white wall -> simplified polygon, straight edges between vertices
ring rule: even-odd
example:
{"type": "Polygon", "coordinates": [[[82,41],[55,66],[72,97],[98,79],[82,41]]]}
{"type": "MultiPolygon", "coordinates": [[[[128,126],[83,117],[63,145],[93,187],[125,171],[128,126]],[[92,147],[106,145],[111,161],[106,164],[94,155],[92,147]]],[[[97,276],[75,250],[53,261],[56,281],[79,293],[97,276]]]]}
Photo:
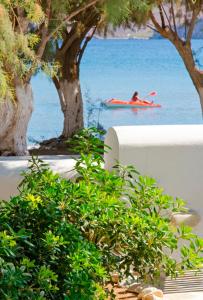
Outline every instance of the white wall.
{"type": "Polygon", "coordinates": [[[159,125],[155,126],[130,126],[114,127],[108,130],[105,141],[112,149],[109,153],[105,154],[105,167],[111,170],[117,159],[122,165],[133,164],[141,174],[150,176],[155,178],[160,186],[163,187],[166,193],[175,197],[180,197],[188,202],[188,207],[196,211],[201,217],[201,222],[197,225],[196,229],[199,234],[203,235],[203,125],[159,125]]]}
{"type": "MultiPolygon", "coordinates": [[[[28,160],[31,157],[0,157],[0,199],[8,200],[10,197],[18,194],[17,186],[21,182],[22,178],[20,174],[23,171],[27,169],[28,164],[28,160]]],[[[75,163],[74,159],[72,159],[72,156],[42,156],[39,158],[48,163],[53,171],[59,173],[66,178],[71,178],[77,174],[73,170],[75,163]]]]}

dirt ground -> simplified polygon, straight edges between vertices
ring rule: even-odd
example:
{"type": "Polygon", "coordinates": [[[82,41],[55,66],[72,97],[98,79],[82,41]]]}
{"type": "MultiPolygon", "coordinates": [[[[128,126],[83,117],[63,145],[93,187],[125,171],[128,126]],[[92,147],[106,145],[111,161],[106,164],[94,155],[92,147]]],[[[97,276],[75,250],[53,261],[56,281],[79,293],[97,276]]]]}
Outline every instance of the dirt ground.
{"type": "Polygon", "coordinates": [[[137,300],[137,295],[134,293],[127,292],[125,288],[120,288],[116,286],[114,288],[114,293],[116,296],[116,300],[137,300]]]}
{"type": "Polygon", "coordinates": [[[29,154],[32,155],[68,155],[75,154],[69,148],[68,150],[67,139],[57,138],[51,138],[53,139],[46,140],[40,143],[38,147],[37,148],[33,148],[29,150],[29,154]]]}

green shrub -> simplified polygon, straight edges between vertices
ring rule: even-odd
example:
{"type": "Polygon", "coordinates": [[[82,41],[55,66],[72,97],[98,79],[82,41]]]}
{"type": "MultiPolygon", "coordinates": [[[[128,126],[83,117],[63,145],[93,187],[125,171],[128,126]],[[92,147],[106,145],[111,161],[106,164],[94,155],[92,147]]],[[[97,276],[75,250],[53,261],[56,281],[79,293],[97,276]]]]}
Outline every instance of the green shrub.
{"type": "Polygon", "coordinates": [[[118,164],[115,168],[115,172],[109,172],[103,169],[103,159],[101,149],[103,145],[104,149],[103,152],[108,150],[97,137],[98,133],[93,129],[80,131],[80,142],[78,146],[78,137],[69,142],[77,146],[77,151],[81,152],[81,156],[76,163],[76,169],[79,173],[78,182],[73,184],[72,197],[70,192],[67,208],[67,212],[76,226],[88,240],[93,241],[102,252],[104,264],[109,272],[114,269],[127,276],[133,268],[145,280],[154,280],[160,277],[161,273],[166,275],[177,276],[177,272],[181,272],[187,269],[197,269],[202,266],[203,240],[194,234],[191,228],[183,225],[177,228],[171,224],[171,214],[186,211],[185,202],[181,199],[174,199],[170,196],[164,194],[163,189],[159,188],[154,179],[140,175],[133,166],[122,167],[118,164]],[[176,259],[170,255],[174,252],[179,253],[176,259]],[[180,241],[184,245],[180,248],[180,241]]]}
{"type": "Polygon", "coordinates": [[[203,240],[194,235],[189,227],[176,228],[171,224],[170,217],[171,213],[184,210],[184,202],[180,199],[175,200],[171,197],[163,194],[162,189],[158,188],[155,181],[151,178],[140,176],[132,166],[125,167],[117,166],[114,172],[109,172],[103,169],[103,159],[101,151],[104,143],[97,140],[95,131],[80,135],[80,144],[77,149],[82,150],[80,158],[76,162],[78,177],[75,181],[66,180],[55,174],[40,160],[33,158],[28,171],[24,175],[24,179],[20,187],[20,195],[11,199],[9,203],[2,203],[0,211],[0,254],[1,260],[0,299],[84,299],[105,299],[105,295],[101,287],[107,279],[110,272],[116,270],[123,276],[128,276],[132,270],[139,273],[141,278],[146,281],[153,280],[159,277],[161,273],[174,276],[185,269],[196,269],[202,266],[203,261],[200,255],[203,248],[203,240]],[[180,251],[181,258],[177,260],[171,257],[172,252],[177,251],[180,240],[186,240],[187,244],[180,251]]]}
{"type": "Polygon", "coordinates": [[[11,199],[9,203],[1,203],[0,214],[0,267],[1,271],[0,282],[0,299],[68,299],[104,299],[105,295],[100,286],[106,278],[106,272],[101,262],[101,255],[93,243],[87,241],[69,220],[63,207],[63,202],[67,194],[70,183],[60,179],[58,175],[54,175],[41,161],[33,159],[30,169],[30,173],[25,174],[24,182],[22,183],[20,195],[11,199]]]}

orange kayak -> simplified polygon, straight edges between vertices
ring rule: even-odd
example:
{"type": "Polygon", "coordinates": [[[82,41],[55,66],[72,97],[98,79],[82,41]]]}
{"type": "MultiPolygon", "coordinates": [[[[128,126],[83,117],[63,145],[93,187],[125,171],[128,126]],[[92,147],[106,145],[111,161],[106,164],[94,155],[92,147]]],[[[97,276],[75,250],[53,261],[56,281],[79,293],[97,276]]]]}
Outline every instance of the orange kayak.
{"type": "Polygon", "coordinates": [[[117,107],[121,108],[122,107],[130,108],[134,107],[134,108],[151,107],[161,107],[161,105],[160,104],[156,104],[152,102],[144,101],[146,100],[140,101],[126,101],[118,99],[113,98],[113,99],[108,100],[104,102],[105,105],[110,108],[117,107]]]}

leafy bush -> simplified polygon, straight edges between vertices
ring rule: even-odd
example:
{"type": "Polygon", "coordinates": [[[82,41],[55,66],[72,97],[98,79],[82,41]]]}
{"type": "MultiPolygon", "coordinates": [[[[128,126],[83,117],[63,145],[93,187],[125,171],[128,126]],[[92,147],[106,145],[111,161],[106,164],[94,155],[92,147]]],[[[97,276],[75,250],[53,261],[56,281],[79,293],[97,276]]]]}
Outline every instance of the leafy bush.
{"type": "Polygon", "coordinates": [[[109,273],[116,270],[123,276],[127,276],[134,271],[139,273],[141,278],[145,281],[159,279],[160,273],[176,276],[176,272],[201,267],[203,260],[200,256],[203,249],[203,240],[194,235],[189,227],[176,228],[171,224],[170,217],[171,213],[184,210],[184,202],[180,199],[175,200],[171,197],[163,194],[162,189],[158,188],[154,179],[142,176],[131,166],[125,167],[117,166],[113,173],[103,169],[103,158],[101,152],[103,145],[97,138],[97,132],[85,130],[80,137],[80,145],[76,149],[82,151],[80,157],[76,162],[78,177],[74,182],[66,180],[55,174],[40,160],[33,158],[28,171],[24,175],[24,179],[20,187],[20,195],[11,199],[9,203],[2,203],[0,211],[0,252],[1,260],[0,295],[1,299],[105,299],[105,294],[101,287],[108,278],[109,273]],[[177,260],[171,257],[172,252],[177,251],[180,240],[186,240],[187,244],[180,251],[181,258],[177,260]]]}
{"type": "Polygon", "coordinates": [[[162,189],[158,187],[154,179],[139,174],[133,166],[124,167],[119,165],[115,166],[115,172],[110,172],[103,169],[103,158],[101,150],[102,146],[104,147],[103,153],[109,149],[97,138],[98,132],[93,129],[84,129],[80,134],[80,143],[78,144],[78,136],[70,141],[73,145],[77,145],[77,150],[82,154],[76,163],[76,169],[79,175],[79,180],[74,185],[73,195],[68,204],[67,211],[76,226],[88,240],[93,241],[102,252],[104,263],[108,271],[114,269],[127,276],[132,269],[139,274],[145,280],[154,280],[160,277],[161,272],[167,275],[176,276],[177,272],[181,272],[186,269],[192,269],[201,268],[203,261],[201,255],[203,252],[203,240],[194,234],[191,228],[183,225],[179,227],[173,226],[171,222],[171,214],[186,211],[185,202],[181,199],[174,199],[170,196],[164,194],[162,189]],[[177,251],[180,255],[175,259],[170,254],[177,251]],[[179,247],[182,240],[183,246],[179,247]]]}
{"type": "Polygon", "coordinates": [[[69,183],[64,180],[60,179],[58,175],[54,175],[41,161],[33,159],[30,168],[30,173],[25,174],[25,177],[20,189],[20,195],[11,199],[9,203],[1,203],[0,216],[0,266],[1,270],[0,285],[0,299],[36,299],[40,300],[45,299],[104,299],[104,294],[99,284],[103,284],[103,281],[106,277],[106,272],[101,263],[101,255],[93,243],[87,241],[69,220],[63,202],[67,196],[69,188],[69,183]]]}
{"type": "Polygon", "coordinates": [[[67,141],[68,146],[73,150],[73,152],[85,154],[90,154],[90,153],[94,155],[94,157],[98,155],[99,155],[101,160],[102,158],[101,154],[103,154],[107,147],[108,150],[110,148],[106,146],[106,144],[104,148],[104,143],[101,139],[105,133],[105,131],[101,130],[99,130],[93,127],[94,128],[87,128],[80,130],[79,130],[77,134],[75,134],[73,138],[67,141]]]}

